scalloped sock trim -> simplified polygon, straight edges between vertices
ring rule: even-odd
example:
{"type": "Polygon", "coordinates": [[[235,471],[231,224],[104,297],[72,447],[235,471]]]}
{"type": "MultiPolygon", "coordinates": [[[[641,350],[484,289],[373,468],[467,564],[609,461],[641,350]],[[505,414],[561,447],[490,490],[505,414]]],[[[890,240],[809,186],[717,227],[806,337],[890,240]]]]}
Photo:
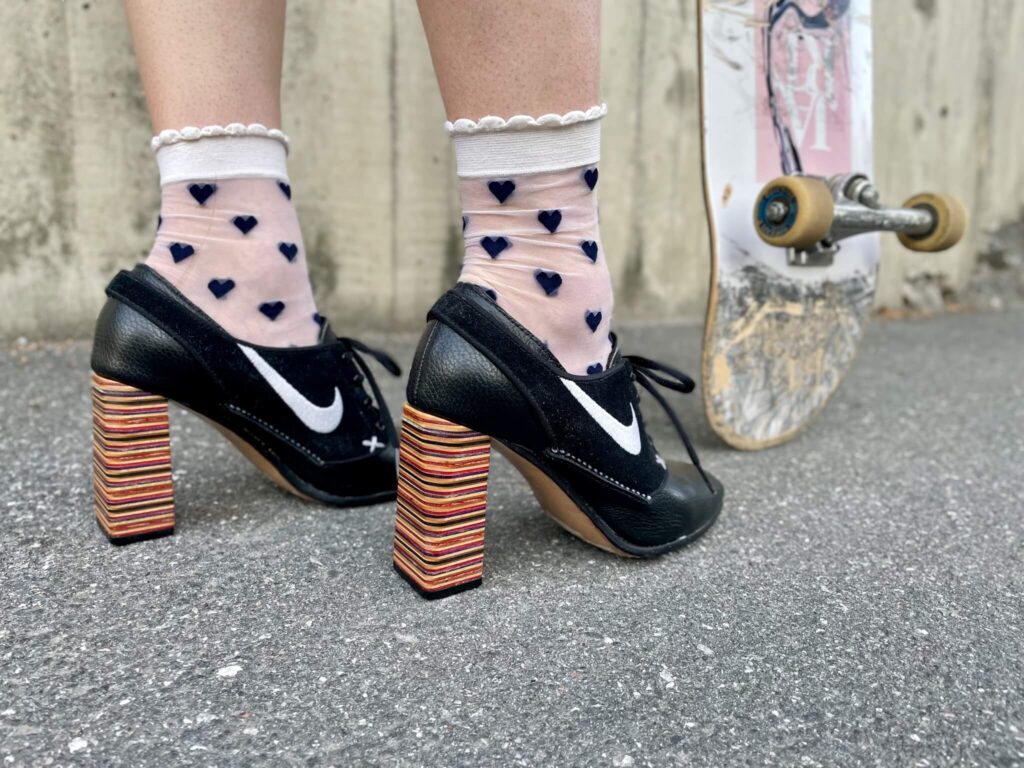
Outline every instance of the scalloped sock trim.
{"type": "Polygon", "coordinates": [[[207,138],[230,136],[253,136],[273,139],[282,143],[287,151],[290,145],[289,137],[279,129],[269,129],[260,123],[245,124],[235,122],[225,126],[217,125],[212,125],[201,127],[187,126],[179,130],[173,129],[165,129],[151,139],[150,145],[154,152],[163,146],[207,138]]]}
{"type": "Polygon", "coordinates": [[[536,118],[526,115],[516,115],[506,119],[498,116],[488,115],[477,121],[463,118],[444,123],[446,130],[450,135],[525,129],[549,127],[562,127],[588,121],[598,120],[607,114],[607,105],[602,103],[584,110],[571,111],[562,115],[551,113],[536,118]]]}
{"type": "Polygon", "coordinates": [[[544,115],[538,118],[520,115],[506,119],[489,115],[477,121],[462,119],[446,123],[455,151],[458,174],[461,178],[480,178],[549,172],[596,164],[600,155],[600,120],[608,111],[604,103],[583,111],[570,112],[563,115],[544,115]]]}

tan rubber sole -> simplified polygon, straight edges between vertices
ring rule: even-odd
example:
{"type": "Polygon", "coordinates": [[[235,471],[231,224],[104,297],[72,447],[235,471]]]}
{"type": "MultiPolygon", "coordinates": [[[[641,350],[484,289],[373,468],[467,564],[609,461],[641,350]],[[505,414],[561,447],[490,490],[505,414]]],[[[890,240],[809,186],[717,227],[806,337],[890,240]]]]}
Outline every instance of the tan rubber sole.
{"type": "Polygon", "coordinates": [[[497,441],[492,444],[519,472],[526,479],[543,509],[563,528],[577,537],[605,551],[619,556],[631,558],[635,557],[616,546],[607,537],[560,487],[543,472],[526,460],[497,441]]]}

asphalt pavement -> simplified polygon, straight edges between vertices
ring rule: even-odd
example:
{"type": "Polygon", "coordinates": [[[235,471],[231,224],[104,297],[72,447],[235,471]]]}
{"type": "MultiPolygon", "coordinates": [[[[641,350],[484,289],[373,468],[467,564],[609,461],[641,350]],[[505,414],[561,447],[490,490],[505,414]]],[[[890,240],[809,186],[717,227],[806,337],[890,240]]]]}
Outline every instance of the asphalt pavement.
{"type": "MultiPolygon", "coordinates": [[[[704,422],[698,395],[673,396],[706,463],[727,485],[726,510],[708,535],[689,548],[652,562],[622,561],[575,540],[546,518],[515,471],[496,455],[491,485],[485,580],[483,587],[439,602],[423,601],[390,568],[391,506],[341,511],[294,499],[270,484],[205,423],[177,409],[171,413],[179,521],[174,537],[118,548],[109,545],[94,524],[91,506],[87,343],[12,343],[0,357],[0,766],[77,765],[131,766],[336,765],[440,766],[847,765],[1024,765],[1024,312],[1008,312],[873,323],[856,366],[822,418],[794,442],[762,453],[740,453],[719,443],[704,422]]],[[[626,328],[626,349],[698,371],[700,330],[692,325],[626,328]]],[[[644,410],[663,455],[684,456],[667,420],[648,397],[644,410]]],[[[408,364],[415,338],[377,338],[408,364]]],[[[402,383],[379,372],[395,412],[400,411],[402,383]]]]}

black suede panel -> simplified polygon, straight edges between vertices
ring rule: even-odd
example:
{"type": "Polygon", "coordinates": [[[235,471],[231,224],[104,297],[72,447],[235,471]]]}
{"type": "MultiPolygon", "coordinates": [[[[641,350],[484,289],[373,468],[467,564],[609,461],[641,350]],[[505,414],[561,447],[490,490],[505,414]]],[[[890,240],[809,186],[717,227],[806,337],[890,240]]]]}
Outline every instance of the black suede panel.
{"type": "MultiPolygon", "coordinates": [[[[643,495],[649,495],[663,483],[666,472],[657,462],[636,404],[636,395],[629,367],[615,349],[607,370],[595,376],[575,376],[568,374],[538,340],[506,314],[476,286],[461,284],[440,298],[428,316],[437,319],[464,338],[494,365],[518,391],[520,397],[531,405],[536,418],[551,438],[546,448],[559,458],[560,452],[643,495]],[[640,423],[641,449],[638,455],[630,455],[590,417],[561,380],[572,382],[622,424],[629,424],[635,416],[640,423]]],[[[473,418],[474,401],[452,388],[449,398],[455,413],[461,408],[463,418],[473,418]]],[[[500,433],[491,436],[507,439],[500,433]]]]}
{"type": "Polygon", "coordinates": [[[322,343],[310,347],[275,348],[239,343],[153,271],[140,264],[132,273],[120,272],[107,288],[109,299],[98,320],[92,357],[93,370],[105,376],[173,400],[206,416],[245,439],[301,490],[322,500],[343,503],[356,497],[394,494],[396,433],[385,405],[376,392],[372,405],[352,346],[346,339],[337,339],[325,324],[322,343]],[[261,357],[309,402],[326,407],[334,401],[336,388],[342,400],[341,423],[327,435],[308,428],[259,373],[242,349],[243,344],[261,357]],[[373,442],[373,453],[364,441],[373,442]]]}
{"type": "Polygon", "coordinates": [[[462,283],[441,297],[429,313],[427,329],[417,350],[407,390],[408,401],[416,407],[498,439],[551,478],[616,546],[638,556],[654,556],[692,540],[712,524],[722,507],[722,488],[713,477],[707,483],[696,468],[688,464],[670,476],[658,459],[643,427],[631,365],[614,348],[607,370],[594,376],[570,376],[536,338],[500,309],[481,288],[462,283]],[[603,428],[566,386],[567,381],[595,402],[598,417],[603,409],[623,427],[637,418],[640,435],[640,454],[632,456],[603,428]]]}

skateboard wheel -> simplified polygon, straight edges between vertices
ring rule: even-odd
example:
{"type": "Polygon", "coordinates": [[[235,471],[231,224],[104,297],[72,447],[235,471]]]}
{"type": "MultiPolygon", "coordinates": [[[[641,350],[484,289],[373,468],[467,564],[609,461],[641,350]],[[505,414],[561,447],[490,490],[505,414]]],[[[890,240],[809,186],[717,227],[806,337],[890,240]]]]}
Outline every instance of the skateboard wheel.
{"type": "Polygon", "coordinates": [[[968,213],[962,202],[955,197],[938,193],[921,193],[910,198],[903,204],[903,208],[915,208],[928,210],[933,214],[935,222],[931,231],[922,235],[915,235],[907,233],[898,233],[899,240],[908,249],[921,252],[936,252],[946,250],[959,242],[966,230],[968,222],[968,213]]]}
{"type": "Polygon", "coordinates": [[[754,224],[759,237],[765,242],[773,246],[806,250],[814,247],[828,235],[832,225],[834,206],[832,192],[824,181],[816,178],[801,176],[782,176],[768,183],[759,194],[754,207],[754,224]]]}

